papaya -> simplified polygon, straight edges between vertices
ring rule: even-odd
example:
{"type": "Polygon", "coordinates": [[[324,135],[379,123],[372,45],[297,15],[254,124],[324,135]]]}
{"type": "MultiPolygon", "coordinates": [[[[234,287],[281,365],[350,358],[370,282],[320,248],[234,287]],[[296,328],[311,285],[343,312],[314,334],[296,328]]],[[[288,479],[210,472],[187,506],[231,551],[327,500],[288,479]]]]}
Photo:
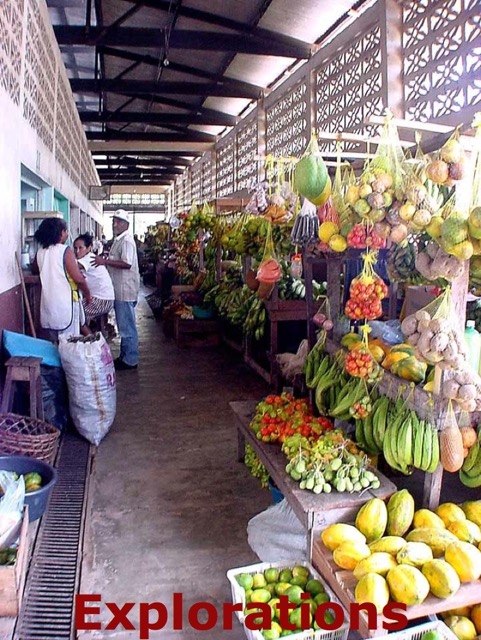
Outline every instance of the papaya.
{"type": "Polygon", "coordinates": [[[350,350],[357,344],[362,343],[362,337],[358,334],[353,332],[349,332],[343,336],[340,341],[340,345],[350,350]]]}
{"type": "Polygon", "coordinates": [[[386,578],[392,599],[398,602],[411,606],[421,604],[429,594],[430,588],[429,582],[418,568],[408,565],[399,565],[389,571],[386,578]]]}
{"type": "Polygon", "coordinates": [[[330,186],[330,180],[327,167],[319,151],[317,140],[314,135],[311,138],[306,155],[297,162],[294,171],[294,186],[295,190],[316,206],[320,206],[327,201],[331,191],[330,186]],[[317,202],[325,196],[325,191],[329,192],[326,196],[324,202],[317,202]]]}
{"type": "Polygon", "coordinates": [[[332,191],[332,184],[331,180],[328,175],[325,186],[321,193],[316,197],[309,201],[313,202],[312,203],[318,207],[324,205],[327,201],[331,195],[332,191]]]}
{"type": "Polygon", "coordinates": [[[409,355],[410,356],[414,356],[415,354],[415,349],[411,344],[407,343],[401,343],[391,347],[390,352],[393,353],[399,353],[403,352],[409,355]]]}
{"type": "Polygon", "coordinates": [[[445,529],[446,526],[441,518],[432,511],[425,508],[421,508],[415,512],[413,520],[413,528],[434,528],[445,529]]]}
{"type": "Polygon", "coordinates": [[[445,553],[445,560],[454,568],[462,583],[477,580],[481,577],[481,551],[471,544],[467,542],[457,541],[447,546],[445,553]]]}
{"type": "Polygon", "coordinates": [[[376,541],[369,544],[369,547],[372,553],[377,552],[385,552],[389,553],[395,557],[400,550],[407,544],[405,539],[399,536],[385,536],[380,539],[376,541]]]}
{"type": "Polygon", "coordinates": [[[384,359],[381,364],[384,369],[390,370],[393,365],[398,362],[406,358],[410,357],[408,353],[402,352],[393,352],[391,351],[384,359]]]}
{"type": "Polygon", "coordinates": [[[453,567],[443,559],[434,559],[425,563],[422,567],[422,572],[429,582],[431,592],[437,597],[443,599],[447,598],[455,594],[460,589],[460,579],[453,567]]]}
{"type": "Polygon", "coordinates": [[[394,374],[406,380],[416,383],[424,382],[427,368],[427,364],[419,361],[415,356],[409,356],[393,363],[389,370],[394,374]]]}
{"type": "Polygon", "coordinates": [[[384,552],[375,552],[358,563],[353,572],[355,577],[359,580],[363,576],[369,573],[376,573],[381,575],[385,575],[393,568],[397,566],[397,563],[395,559],[391,554],[384,552]]]}
{"type": "Polygon", "coordinates": [[[447,528],[453,522],[459,520],[466,520],[466,515],[462,509],[454,503],[448,502],[439,505],[435,508],[435,512],[443,521],[447,528]]]}
{"type": "Polygon", "coordinates": [[[387,524],[388,515],[386,505],[383,500],[376,498],[372,498],[361,507],[356,516],[355,524],[359,531],[365,535],[367,543],[375,541],[381,538],[384,534],[387,524]]]}
{"type": "Polygon", "coordinates": [[[405,564],[417,567],[421,567],[428,561],[433,559],[433,554],[431,548],[423,542],[407,542],[405,546],[399,551],[396,557],[398,564],[405,564]]]}
{"type": "Polygon", "coordinates": [[[412,523],[414,515],[415,507],[414,500],[408,490],[404,489],[394,493],[389,499],[387,506],[388,520],[386,530],[388,535],[400,536],[401,538],[407,532],[412,523]]]}
{"type": "Polygon", "coordinates": [[[475,544],[479,544],[481,541],[481,528],[476,524],[467,519],[465,520],[461,520],[455,521],[449,525],[448,530],[456,536],[459,540],[475,544]]]}
{"type": "Polygon", "coordinates": [[[354,594],[356,602],[361,604],[364,603],[372,602],[376,607],[378,614],[381,614],[383,609],[388,603],[390,598],[389,589],[386,581],[382,576],[375,573],[368,573],[362,577],[356,585],[354,594]]]}
{"type": "Polygon", "coordinates": [[[321,541],[332,551],[343,543],[348,542],[362,544],[366,544],[366,538],[357,528],[352,525],[341,523],[335,523],[330,525],[321,532],[321,541]]]}
{"type": "Polygon", "coordinates": [[[337,566],[350,571],[353,571],[359,562],[365,558],[369,557],[371,555],[371,551],[367,545],[363,543],[344,542],[333,550],[333,559],[337,566]]]}
{"type": "Polygon", "coordinates": [[[414,529],[407,534],[406,539],[409,543],[410,541],[419,542],[423,542],[428,545],[431,549],[435,558],[443,556],[448,546],[453,543],[458,541],[455,535],[445,529],[429,528],[422,528],[418,529],[414,529]]]}
{"type": "Polygon", "coordinates": [[[481,500],[476,501],[470,501],[464,502],[461,506],[463,511],[468,519],[476,524],[481,527],[481,500]]]}
{"type": "Polygon", "coordinates": [[[448,616],[444,621],[451,631],[457,636],[458,640],[474,640],[477,634],[476,629],[473,623],[469,618],[462,616],[448,616]]]}

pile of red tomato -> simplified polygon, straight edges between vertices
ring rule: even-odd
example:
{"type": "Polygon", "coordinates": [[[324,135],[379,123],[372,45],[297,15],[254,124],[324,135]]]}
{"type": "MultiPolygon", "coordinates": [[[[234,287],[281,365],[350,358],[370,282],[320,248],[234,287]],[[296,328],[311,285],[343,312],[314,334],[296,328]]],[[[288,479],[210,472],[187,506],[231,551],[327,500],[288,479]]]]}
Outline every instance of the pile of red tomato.
{"type": "Polygon", "coordinates": [[[257,405],[255,415],[250,423],[250,427],[256,435],[257,439],[267,442],[278,442],[283,443],[285,439],[297,433],[309,439],[316,440],[321,436],[323,432],[333,430],[334,426],[328,418],[314,416],[312,407],[306,399],[296,399],[290,394],[286,393],[279,395],[270,395],[257,405]]]}
{"type": "Polygon", "coordinates": [[[387,296],[388,290],[387,286],[383,280],[376,275],[371,282],[363,281],[363,277],[361,276],[352,280],[350,287],[350,296],[345,307],[345,315],[354,320],[360,320],[364,319],[371,320],[378,318],[382,315],[382,309],[381,300],[387,296]]]}

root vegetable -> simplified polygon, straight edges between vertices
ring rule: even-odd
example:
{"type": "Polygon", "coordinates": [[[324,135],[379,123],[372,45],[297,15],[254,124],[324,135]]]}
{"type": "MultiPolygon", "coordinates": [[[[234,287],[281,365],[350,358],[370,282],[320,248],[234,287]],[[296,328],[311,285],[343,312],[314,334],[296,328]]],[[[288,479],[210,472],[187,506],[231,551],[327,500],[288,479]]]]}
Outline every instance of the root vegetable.
{"type": "Polygon", "coordinates": [[[461,385],[458,392],[458,398],[463,401],[475,400],[476,396],[476,388],[473,384],[461,385]]]}
{"type": "Polygon", "coordinates": [[[426,320],[430,321],[431,319],[430,313],[422,309],[415,312],[415,319],[419,321],[426,320]]]}
{"type": "Polygon", "coordinates": [[[401,325],[401,330],[404,335],[409,336],[415,333],[417,328],[417,321],[415,315],[408,315],[403,321],[401,325]]]}
{"type": "Polygon", "coordinates": [[[419,340],[421,334],[417,332],[414,333],[409,335],[407,338],[408,341],[410,345],[416,346],[419,340]]]}
{"type": "Polygon", "coordinates": [[[420,320],[418,323],[418,331],[421,333],[426,332],[424,331],[430,330],[430,322],[432,321],[426,320],[420,320]]]}
{"type": "Polygon", "coordinates": [[[430,342],[430,348],[432,351],[443,352],[449,343],[449,336],[445,333],[438,332],[434,336],[430,342]]]}
{"type": "Polygon", "coordinates": [[[433,242],[431,242],[427,244],[426,248],[426,252],[429,257],[434,260],[440,248],[438,244],[433,242]]]}
{"type": "Polygon", "coordinates": [[[453,400],[457,397],[460,386],[453,378],[444,382],[442,389],[442,394],[444,398],[453,400]]]}

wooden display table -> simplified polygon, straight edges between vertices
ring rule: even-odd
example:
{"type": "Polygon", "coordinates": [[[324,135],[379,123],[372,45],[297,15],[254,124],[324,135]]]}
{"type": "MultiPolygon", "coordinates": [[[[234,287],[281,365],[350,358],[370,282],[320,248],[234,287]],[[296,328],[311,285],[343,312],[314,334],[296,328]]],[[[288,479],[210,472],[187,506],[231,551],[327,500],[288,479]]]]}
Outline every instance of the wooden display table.
{"type": "Polygon", "coordinates": [[[175,316],[174,337],[178,346],[183,347],[192,347],[219,346],[220,342],[220,325],[217,320],[199,319],[183,319],[179,316],[175,316]]]}
{"type": "Polygon", "coordinates": [[[361,494],[357,493],[341,493],[335,492],[317,495],[311,492],[299,489],[299,484],[292,479],[285,471],[287,459],[278,445],[260,442],[249,428],[249,424],[255,412],[256,403],[252,401],[236,401],[229,404],[236,417],[238,436],[238,459],[243,460],[245,446],[246,442],[251,445],[273,480],[288,502],[302,524],[308,532],[307,555],[309,561],[312,556],[312,542],[314,533],[334,522],[353,520],[360,507],[372,497],[387,498],[397,490],[396,486],[389,480],[377,471],[381,485],[379,489],[366,491],[361,494]]]}
{"type": "MultiPolygon", "coordinates": [[[[355,602],[354,591],[357,580],[352,572],[341,569],[334,563],[331,552],[318,537],[313,543],[312,564],[327,582],[341,602],[348,610],[351,603],[355,602]]],[[[440,599],[430,594],[422,604],[414,606],[407,607],[405,614],[409,621],[460,607],[474,605],[480,601],[481,589],[480,580],[469,583],[462,584],[457,593],[449,598],[445,599],[440,599]]],[[[360,612],[360,633],[362,638],[384,635],[388,632],[382,627],[384,619],[382,615],[377,617],[377,629],[369,629],[366,612],[360,612]]]]}

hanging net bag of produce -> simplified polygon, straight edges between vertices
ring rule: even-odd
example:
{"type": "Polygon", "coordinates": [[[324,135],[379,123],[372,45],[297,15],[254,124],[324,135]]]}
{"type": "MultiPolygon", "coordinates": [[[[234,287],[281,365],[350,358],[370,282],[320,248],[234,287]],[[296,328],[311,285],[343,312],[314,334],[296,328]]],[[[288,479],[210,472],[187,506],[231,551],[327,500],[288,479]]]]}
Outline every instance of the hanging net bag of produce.
{"type": "Polygon", "coordinates": [[[462,369],[466,359],[466,350],[464,341],[458,330],[453,324],[451,319],[453,315],[451,308],[451,290],[448,286],[443,293],[426,306],[415,313],[407,316],[401,324],[401,329],[410,344],[415,345],[415,354],[418,359],[432,365],[437,365],[444,369],[462,369]]]}
{"type": "Polygon", "coordinates": [[[264,251],[262,259],[258,267],[256,277],[260,284],[257,294],[261,299],[267,299],[271,294],[275,284],[282,278],[282,269],[280,264],[276,257],[272,234],[272,226],[270,223],[268,226],[264,251]]]}
{"type": "Polygon", "coordinates": [[[407,227],[401,220],[398,210],[402,201],[403,167],[404,156],[396,127],[393,120],[392,114],[388,111],[386,115],[375,156],[367,160],[362,174],[357,182],[349,188],[346,194],[346,202],[351,206],[354,215],[358,222],[366,221],[372,224],[386,223],[377,228],[377,232],[385,239],[388,235],[393,242],[399,242],[405,239],[409,233],[407,227]]]}
{"type": "Polygon", "coordinates": [[[481,249],[481,157],[481,113],[478,113],[473,124],[476,130],[474,141],[474,147],[472,153],[472,160],[474,164],[474,169],[472,185],[472,191],[468,221],[469,232],[474,249],[475,254],[480,253],[481,249]]]}
{"type": "Polygon", "coordinates": [[[426,168],[426,176],[433,182],[440,185],[451,187],[458,181],[465,177],[466,169],[466,160],[464,150],[460,138],[460,134],[457,128],[454,133],[444,145],[439,152],[432,157],[426,168]]]}
{"type": "Polygon", "coordinates": [[[455,256],[462,261],[470,259],[474,252],[474,247],[469,237],[468,214],[467,206],[462,207],[457,204],[454,195],[446,203],[441,210],[441,214],[444,220],[441,229],[440,236],[437,240],[444,251],[449,254],[455,256]]]}
{"type": "MultiPolygon", "coordinates": [[[[353,377],[362,379],[370,383],[378,382],[383,375],[383,371],[372,355],[369,347],[368,336],[371,329],[366,323],[360,327],[362,338],[361,342],[348,352],[345,359],[345,369],[348,374],[353,377]]],[[[359,394],[355,401],[359,402],[366,397],[367,388],[365,383],[358,388],[359,394]]]]}
{"type": "Polygon", "coordinates": [[[313,130],[309,144],[303,156],[297,163],[294,170],[294,188],[298,193],[306,198],[316,206],[320,206],[324,204],[331,194],[331,182],[326,165],[320,152],[315,132],[313,130]]]}
{"type": "Polygon", "coordinates": [[[440,227],[440,210],[444,202],[443,195],[438,185],[426,178],[426,171],[427,158],[421,149],[419,137],[415,158],[406,159],[403,165],[404,182],[402,186],[403,194],[402,203],[399,208],[398,212],[403,224],[407,226],[410,234],[419,234],[426,232],[434,237],[440,227]]]}
{"type": "Polygon", "coordinates": [[[362,255],[363,263],[363,268],[359,276],[352,280],[349,291],[350,295],[345,307],[345,315],[353,320],[373,320],[383,315],[381,301],[387,296],[388,290],[387,285],[375,271],[374,266],[377,260],[377,253],[368,251],[362,255]]]}

